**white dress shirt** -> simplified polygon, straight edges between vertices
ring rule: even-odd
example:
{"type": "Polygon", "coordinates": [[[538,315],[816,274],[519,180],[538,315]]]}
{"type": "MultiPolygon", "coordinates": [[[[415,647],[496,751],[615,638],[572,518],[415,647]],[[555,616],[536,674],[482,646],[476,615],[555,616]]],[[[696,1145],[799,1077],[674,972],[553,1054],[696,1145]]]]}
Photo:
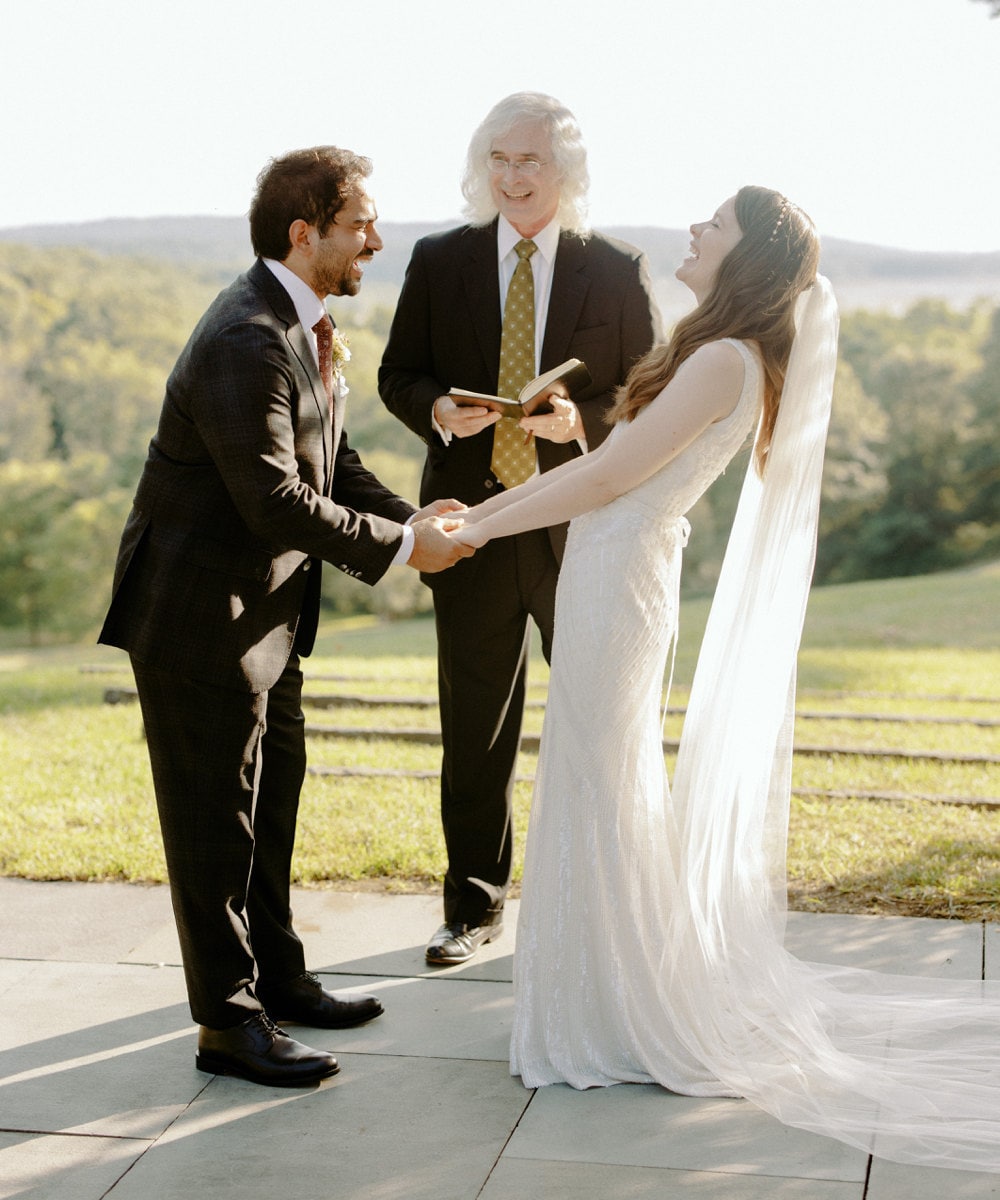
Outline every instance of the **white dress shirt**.
{"type": "Polygon", "coordinates": [[[264,257],[263,261],[288,294],[311,347],[315,363],[319,369],[319,359],[317,339],[313,329],[320,319],[328,315],[325,304],[305,281],[281,262],[264,257]]]}
{"type": "MultiPolygon", "coordinates": [[[[554,219],[532,239],[538,248],[529,260],[533,275],[535,316],[535,376],[540,373],[540,365],[555,259],[559,244],[560,228],[558,220],[554,219]]],[[[518,260],[515,248],[522,236],[502,214],[498,222],[498,259],[501,315],[505,306],[507,294],[518,260]]]]}

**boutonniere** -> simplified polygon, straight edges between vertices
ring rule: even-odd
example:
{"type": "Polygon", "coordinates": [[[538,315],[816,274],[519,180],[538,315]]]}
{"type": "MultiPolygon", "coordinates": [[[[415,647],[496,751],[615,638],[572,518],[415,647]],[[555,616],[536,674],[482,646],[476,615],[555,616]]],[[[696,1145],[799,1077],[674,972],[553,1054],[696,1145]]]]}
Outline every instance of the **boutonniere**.
{"type": "Polygon", "coordinates": [[[351,358],[351,354],[349,340],[335,327],[332,334],[332,344],[331,349],[333,370],[336,377],[337,389],[341,397],[346,396],[349,390],[344,379],[343,367],[351,358]]]}

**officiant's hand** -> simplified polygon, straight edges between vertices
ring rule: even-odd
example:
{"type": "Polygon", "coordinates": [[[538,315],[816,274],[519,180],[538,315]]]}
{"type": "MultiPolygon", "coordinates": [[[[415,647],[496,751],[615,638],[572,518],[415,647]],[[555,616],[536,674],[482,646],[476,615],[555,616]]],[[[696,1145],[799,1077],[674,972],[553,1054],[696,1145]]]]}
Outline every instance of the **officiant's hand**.
{"type": "Polygon", "coordinates": [[[438,398],[434,404],[433,416],[438,425],[450,432],[454,436],[463,438],[475,435],[500,421],[500,414],[486,407],[470,405],[459,405],[447,395],[438,398]]]}
{"type": "Polygon", "coordinates": [[[538,438],[543,438],[558,443],[564,443],[583,438],[585,434],[583,423],[577,406],[569,399],[557,392],[549,393],[548,399],[553,408],[552,412],[522,418],[519,423],[521,428],[538,438]]]}

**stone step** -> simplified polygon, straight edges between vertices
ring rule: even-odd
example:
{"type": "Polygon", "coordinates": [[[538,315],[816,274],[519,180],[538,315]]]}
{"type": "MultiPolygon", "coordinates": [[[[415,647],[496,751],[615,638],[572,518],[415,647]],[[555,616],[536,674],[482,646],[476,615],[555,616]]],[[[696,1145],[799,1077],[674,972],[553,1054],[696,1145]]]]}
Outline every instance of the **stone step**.
{"type": "MultiPolygon", "coordinates": [[[[1000,718],[917,714],[889,714],[866,712],[837,712],[797,709],[796,720],[844,721],[905,724],[968,725],[983,728],[1000,728],[1000,718]]],[[[307,694],[303,696],[303,707],[325,709],[352,707],[363,708],[382,707],[437,708],[438,698],[430,696],[415,696],[348,694],[307,694]]],[[[131,703],[138,698],[134,687],[105,688],[104,701],[110,704],[131,703]]],[[[528,698],[524,707],[533,710],[545,709],[545,700],[528,698]]],[[[683,716],[687,710],[682,706],[669,706],[666,710],[667,716],[683,716]]]]}
{"type": "MultiPolygon", "coordinates": [[[[837,747],[805,744],[796,742],[794,748],[795,754],[813,756],[854,756],[870,758],[899,758],[958,764],[1000,764],[1000,756],[973,754],[951,754],[942,752],[885,748],[837,747]]],[[[363,727],[312,725],[307,723],[305,728],[306,736],[317,738],[358,739],[386,739],[427,744],[439,744],[441,739],[440,730],[429,728],[409,728],[363,727]]],[[[540,741],[540,734],[522,733],[521,748],[527,751],[537,751],[540,741]]],[[[678,749],[678,740],[663,739],[664,752],[673,753],[678,749]]]]}
{"type": "MultiPolygon", "coordinates": [[[[810,788],[792,788],[792,794],[803,797],[832,800],[853,799],[890,802],[912,800],[970,807],[1000,807],[1000,797],[965,797],[945,795],[878,791],[865,791],[829,790],[810,788]]],[[[439,770],[417,770],[355,766],[338,766],[310,765],[307,769],[309,774],[319,777],[346,778],[438,779],[440,774],[439,770]]],[[[515,781],[523,783],[534,783],[535,774],[518,774],[515,781]]]]}

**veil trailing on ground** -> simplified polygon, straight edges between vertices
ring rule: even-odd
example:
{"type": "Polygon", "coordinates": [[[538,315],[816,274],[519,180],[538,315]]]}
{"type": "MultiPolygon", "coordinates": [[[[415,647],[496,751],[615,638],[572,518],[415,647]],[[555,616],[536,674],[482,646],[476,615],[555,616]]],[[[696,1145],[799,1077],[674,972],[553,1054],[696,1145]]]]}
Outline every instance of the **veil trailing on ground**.
{"type": "Polygon", "coordinates": [[[933,1166],[1000,1171],[1000,986],[912,979],[803,962],[784,952],[785,850],[789,806],[796,660],[814,561],[823,457],[836,361],[838,311],[829,281],[821,277],[798,301],[794,344],[763,480],[749,467],[698,662],[673,779],[673,815],[677,828],[677,885],[668,922],[663,974],[677,980],[672,1000],[677,1032],[689,1051],[728,1087],[790,1125],[829,1135],[881,1157],[933,1166]]]}

